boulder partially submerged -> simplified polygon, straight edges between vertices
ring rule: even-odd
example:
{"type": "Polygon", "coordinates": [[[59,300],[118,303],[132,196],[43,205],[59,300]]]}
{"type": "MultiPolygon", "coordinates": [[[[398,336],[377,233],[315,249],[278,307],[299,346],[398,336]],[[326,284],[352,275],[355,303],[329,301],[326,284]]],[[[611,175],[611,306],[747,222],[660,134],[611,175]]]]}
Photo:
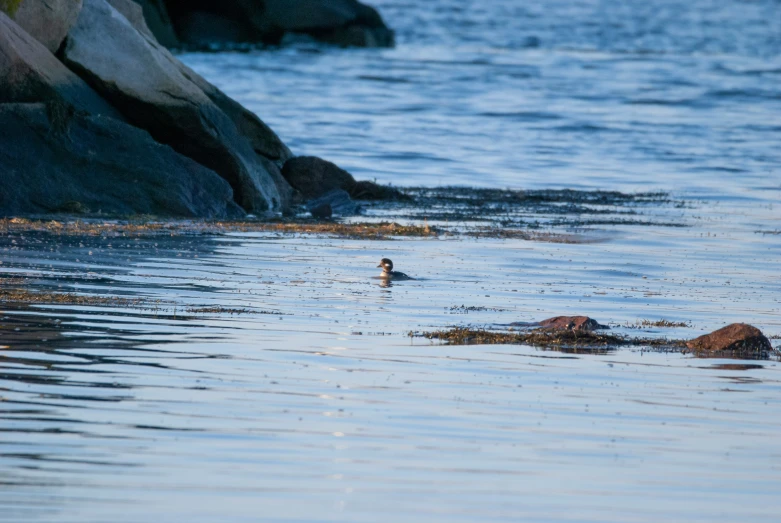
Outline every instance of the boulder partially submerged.
{"type": "Polygon", "coordinates": [[[752,359],[762,359],[767,357],[773,350],[772,346],[769,341],[758,328],[742,323],[733,323],[713,332],[694,339],[686,343],[687,348],[699,356],[732,356],[736,355],[752,359]]]}

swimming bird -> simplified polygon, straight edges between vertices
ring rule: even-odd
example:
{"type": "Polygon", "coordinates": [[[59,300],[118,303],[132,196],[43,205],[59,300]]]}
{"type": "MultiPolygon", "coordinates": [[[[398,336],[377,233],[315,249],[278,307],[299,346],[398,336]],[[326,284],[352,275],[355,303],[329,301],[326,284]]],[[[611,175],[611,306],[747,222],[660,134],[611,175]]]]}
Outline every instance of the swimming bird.
{"type": "Polygon", "coordinates": [[[376,267],[384,269],[380,276],[381,279],[390,280],[408,280],[413,279],[404,273],[399,271],[393,271],[393,262],[388,258],[382,258],[379,265],[376,267]]]}

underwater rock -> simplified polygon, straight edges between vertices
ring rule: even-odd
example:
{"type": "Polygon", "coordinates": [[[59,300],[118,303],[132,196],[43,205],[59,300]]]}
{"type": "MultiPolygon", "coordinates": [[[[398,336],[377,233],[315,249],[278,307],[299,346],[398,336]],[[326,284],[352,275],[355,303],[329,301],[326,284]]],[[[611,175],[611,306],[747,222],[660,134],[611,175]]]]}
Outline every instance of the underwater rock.
{"type": "Polygon", "coordinates": [[[733,323],[713,332],[694,339],[686,343],[687,347],[698,355],[704,354],[715,355],[719,353],[730,353],[750,357],[766,357],[773,349],[769,341],[758,328],[742,323],[733,323]]]}

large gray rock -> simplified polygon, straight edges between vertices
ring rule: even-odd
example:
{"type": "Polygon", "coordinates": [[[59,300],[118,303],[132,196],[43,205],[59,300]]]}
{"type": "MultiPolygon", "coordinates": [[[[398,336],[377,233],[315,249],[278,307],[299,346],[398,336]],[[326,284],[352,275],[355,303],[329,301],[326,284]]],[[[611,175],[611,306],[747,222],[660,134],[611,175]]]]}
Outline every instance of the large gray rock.
{"type": "Polygon", "coordinates": [[[180,42],[168,13],[164,0],[135,0],[142,8],[146,24],[154,35],[159,43],[168,48],[175,48],[180,46],[180,42]]]}
{"type": "Polygon", "coordinates": [[[84,78],[99,92],[125,115],[130,122],[148,131],[153,137],[215,171],[227,180],[233,188],[237,202],[249,212],[261,212],[269,210],[282,210],[288,206],[285,181],[267,168],[272,164],[257,155],[254,141],[243,136],[234,122],[199,86],[203,81],[185,68],[164,48],[152,38],[135,29],[130,22],[104,0],[85,0],[77,21],[69,34],[63,53],[65,63],[84,78]]]}
{"type": "Polygon", "coordinates": [[[11,14],[14,21],[32,36],[40,42],[52,53],[56,52],[70,29],[75,22],[82,5],[82,0],[23,0],[11,14]]]}
{"type": "Polygon", "coordinates": [[[0,192],[0,215],[60,212],[78,212],[120,214],[147,214],[168,216],[225,218],[242,216],[243,212],[233,201],[230,185],[214,172],[156,142],[144,131],[114,119],[74,111],[70,105],[59,102],[44,104],[0,104],[0,192]]]}
{"type": "Polygon", "coordinates": [[[94,114],[102,114],[119,119],[123,117],[80,78],[66,67],[38,41],[21,28],[4,13],[0,11],[0,103],[19,102],[25,103],[55,101],[67,102],[79,110],[94,114]]]}
{"type": "Polygon", "coordinates": [[[141,5],[133,0],[106,0],[109,4],[126,18],[136,30],[149,37],[156,38],[146,22],[144,11],[141,5]]]}

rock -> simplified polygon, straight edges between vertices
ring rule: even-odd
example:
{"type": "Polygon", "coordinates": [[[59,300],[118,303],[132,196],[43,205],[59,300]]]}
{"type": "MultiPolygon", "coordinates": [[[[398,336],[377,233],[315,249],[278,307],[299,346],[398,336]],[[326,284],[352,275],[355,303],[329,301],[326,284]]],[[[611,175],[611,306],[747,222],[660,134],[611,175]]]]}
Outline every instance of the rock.
{"type": "Polygon", "coordinates": [[[0,11],[0,103],[24,103],[58,101],[70,104],[77,109],[94,115],[101,114],[118,119],[124,118],[80,78],[66,67],[43,45],[21,28],[4,13],[0,11]]]}
{"type": "Polygon", "coordinates": [[[354,0],[265,0],[264,5],[269,24],[280,28],[284,31],[308,34],[320,40],[337,45],[367,47],[388,47],[394,45],[393,33],[384,23],[376,9],[354,0]]]}
{"type": "MultiPolygon", "coordinates": [[[[294,155],[270,127],[265,124],[259,117],[228,96],[184,64],[178,61],[177,65],[183,76],[192,82],[206,94],[212,102],[218,106],[233,122],[240,134],[247,139],[255,152],[276,162],[280,167],[294,155]]],[[[290,190],[289,186],[285,181],[284,185],[286,189],[290,190]]]]}
{"type": "Polygon", "coordinates": [[[164,1],[162,0],[135,0],[142,8],[145,21],[145,25],[149,28],[159,44],[168,48],[176,48],[182,46],[175,30],[164,1]]]}
{"type": "Polygon", "coordinates": [[[686,343],[689,349],[698,354],[730,353],[749,358],[754,357],[765,358],[773,349],[769,341],[760,330],[750,325],[741,323],[734,323],[706,335],[701,336],[686,343]]]}
{"type": "Polygon", "coordinates": [[[330,162],[317,157],[309,156],[302,156],[289,159],[282,168],[282,175],[292,187],[300,192],[305,199],[316,198],[334,189],[341,189],[350,193],[356,184],[352,175],[330,162]]]}
{"type": "Polygon", "coordinates": [[[109,4],[126,18],[133,26],[137,30],[143,34],[152,38],[156,38],[148,26],[145,19],[143,9],[139,3],[137,3],[133,0],[106,0],[109,4]]]}
{"type": "Polygon", "coordinates": [[[322,41],[345,46],[393,46],[393,32],[386,26],[378,12],[374,8],[353,0],[230,0],[193,2],[189,0],[167,0],[169,11],[183,41],[189,45],[200,46],[210,43],[224,44],[230,42],[256,42],[268,44],[278,44],[286,33],[306,34],[322,41]]]}
{"type": "MultiPolygon", "coordinates": [[[[5,2],[6,6],[19,5],[15,10],[9,9],[11,16],[16,23],[53,53],[57,51],[69,30],[75,22],[82,5],[82,0],[21,0],[21,2],[5,2]]],[[[0,9],[5,5],[0,1],[0,9]]]]}
{"type": "Polygon", "coordinates": [[[210,12],[196,10],[184,13],[178,21],[177,28],[182,40],[192,47],[200,49],[220,49],[228,44],[253,42],[255,38],[255,32],[252,26],[246,21],[210,12]]]}
{"type": "MultiPolygon", "coordinates": [[[[285,161],[293,156],[290,150],[268,126],[254,114],[229,97],[190,68],[176,59],[176,65],[183,76],[188,80],[192,82],[200,89],[233,121],[239,132],[249,141],[255,152],[277,162],[281,166],[285,161]]],[[[132,0],[106,0],[116,9],[139,31],[145,34],[149,34],[149,29],[144,21],[143,15],[134,6],[138,5],[132,0]]],[[[278,186],[280,190],[290,192],[289,184],[285,183],[278,186]]]]}
{"type": "Polygon", "coordinates": [[[327,192],[321,196],[306,203],[306,207],[315,218],[329,218],[333,215],[349,216],[359,214],[360,212],[360,206],[353,201],[348,193],[341,189],[334,189],[327,192]]]}
{"type": "Polygon", "coordinates": [[[410,200],[409,196],[392,187],[380,185],[370,181],[357,181],[351,190],[350,195],[353,199],[372,200],[410,200]]]}
{"type": "Polygon", "coordinates": [[[332,218],[333,214],[333,210],[329,202],[325,201],[326,202],[320,202],[312,205],[308,205],[308,209],[314,219],[328,219],[332,218]]]}
{"type": "Polygon", "coordinates": [[[129,214],[148,214],[165,216],[224,218],[243,216],[243,212],[233,201],[232,191],[228,183],[212,171],[166,146],[155,142],[148,133],[118,120],[75,111],[70,105],[58,101],[45,104],[0,104],[0,173],[0,213],[7,215],[58,212],[129,214]]]}
{"type": "Polygon", "coordinates": [[[579,332],[590,332],[601,329],[609,329],[609,327],[599,324],[597,321],[586,316],[557,316],[539,322],[539,326],[546,329],[557,330],[557,329],[574,331],[579,332]]]}
{"type": "Polygon", "coordinates": [[[267,169],[267,164],[255,152],[253,139],[242,136],[233,121],[199,86],[205,80],[197,78],[163,47],[134,28],[130,22],[104,0],[85,0],[76,23],[71,30],[62,53],[65,63],[84,78],[127,117],[128,121],[146,130],[156,139],[213,170],[227,180],[233,188],[236,201],[248,212],[260,213],[269,210],[284,210],[289,203],[278,187],[284,180],[267,169]]]}

